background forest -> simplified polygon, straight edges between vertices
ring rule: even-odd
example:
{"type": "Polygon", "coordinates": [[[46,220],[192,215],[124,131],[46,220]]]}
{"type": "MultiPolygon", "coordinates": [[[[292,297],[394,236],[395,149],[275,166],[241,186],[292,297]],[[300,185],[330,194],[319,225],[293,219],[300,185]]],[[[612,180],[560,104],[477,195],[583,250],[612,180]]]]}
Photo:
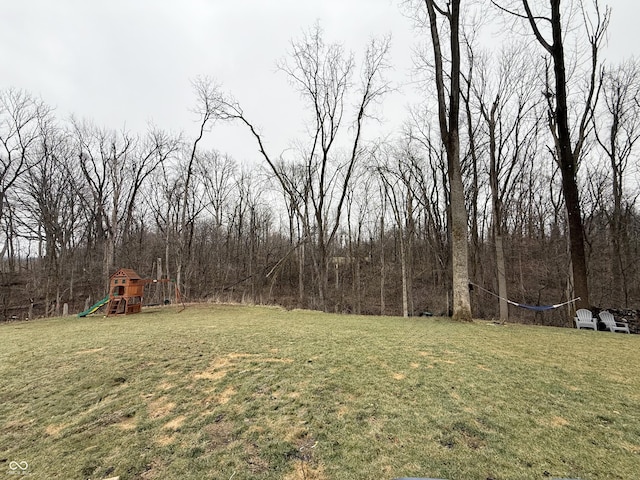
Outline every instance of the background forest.
{"type": "MultiPolygon", "coordinates": [[[[418,92],[404,122],[394,131],[381,132],[375,119],[384,116],[386,97],[398,87],[391,78],[390,37],[372,39],[365,51],[354,55],[337,42],[328,42],[319,23],[295,38],[276,67],[305,102],[305,134],[293,140],[290,150],[270,153],[267,142],[233,94],[233,85],[222,86],[206,76],[193,79],[193,110],[199,122],[180,134],[152,124],[145,133],[97,125],[89,119],[60,118],[45,100],[16,87],[0,90],[0,319],[61,315],[65,302],[73,314],[106,295],[108,276],[121,267],[132,268],[144,277],[173,279],[185,301],[243,302],[351,313],[394,315],[450,314],[452,289],[450,188],[447,157],[440,134],[428,20],[419,1],[402,5],[415,23],[415,70],[411,79],[418,92]],[[241,163],[207,142],[207,133],[226,122],[246,131],[257,152],[254,161],[241,163]]],[[[462,10],[459,136],[461,170],[467,216],[472,313],[475,318],[498,318],[499,273],[504,272],[509,299],[532,305],[563,303],[574,298],[567,219],[559,160],[552,58],[537,44],[525,21],[508,12],[509,2],[492,6],[492,15],[505,37],[498,48],[487,37],[477,9],[462,10]]],[[[596,3],[569,2],[563,8],[569,120],[575,148],[590,304],[602,308],[640,309],[640,231],[637,139],[640,135],[640,63],[634,57],[615,65],[599,55],[610,12],[596,3]]],[[[572,314],[570,306],[542,313],[509,307],[510,320],[570,326],[572,314]]],[[[147,302],[176,301],[166,284],[148,287],[147,302]]],[[[445,66],[450,52],[444,45],[445,66]]]]}

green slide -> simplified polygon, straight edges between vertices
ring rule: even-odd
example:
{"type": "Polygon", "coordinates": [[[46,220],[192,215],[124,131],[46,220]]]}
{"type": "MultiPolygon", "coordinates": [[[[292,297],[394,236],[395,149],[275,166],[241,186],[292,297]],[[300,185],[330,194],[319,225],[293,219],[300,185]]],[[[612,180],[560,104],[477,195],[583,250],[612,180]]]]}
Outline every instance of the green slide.
{"type": "Polygon", "coordinates": [[[88,315],[93,313],[108,302],[110,297],[107,294],[107,296],[96,303],[88,309],[78,314],[78,317],[85,317],[88,315]]]}

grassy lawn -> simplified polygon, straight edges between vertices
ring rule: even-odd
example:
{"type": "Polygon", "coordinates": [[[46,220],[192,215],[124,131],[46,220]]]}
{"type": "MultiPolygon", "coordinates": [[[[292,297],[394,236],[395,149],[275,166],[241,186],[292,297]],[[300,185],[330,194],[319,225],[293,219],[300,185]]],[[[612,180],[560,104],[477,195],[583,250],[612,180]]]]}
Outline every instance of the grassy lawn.
{"type": "Polygon", "coordinates": [[[433,477],[456,480],[575,478],[590,479],[637,479],[640,471],[640,336],[519,325],[497,326],[483,322],[460,325],[444,319],[359,317],[272,308],[217,306],[192,306],[181,312],[173,308],[148,309],[135,316],[53,319],[0,325],[0,478],[18,478],[17,462],[27,462],[28,479],[190,479],[381,480],[402,477],[433,477]]]}

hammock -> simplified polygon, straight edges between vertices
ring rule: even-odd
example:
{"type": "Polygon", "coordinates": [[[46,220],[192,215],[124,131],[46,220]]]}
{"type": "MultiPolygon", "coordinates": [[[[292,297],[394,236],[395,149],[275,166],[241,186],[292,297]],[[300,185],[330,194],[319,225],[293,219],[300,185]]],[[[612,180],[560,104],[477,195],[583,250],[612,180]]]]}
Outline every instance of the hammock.
{"type": "Polygon", "coordinates": [[[575,302],[581,298],[579,297],[561,303],[550,305],[529,305],[512,301],[508,299],[502,297],[470,281],[469,280],[469,284],[471,288],[475,287],[495,297],[505,301],[510,304],[518,307],[531,310],[540,312],[558,308],[565,305],[575,302]]]}

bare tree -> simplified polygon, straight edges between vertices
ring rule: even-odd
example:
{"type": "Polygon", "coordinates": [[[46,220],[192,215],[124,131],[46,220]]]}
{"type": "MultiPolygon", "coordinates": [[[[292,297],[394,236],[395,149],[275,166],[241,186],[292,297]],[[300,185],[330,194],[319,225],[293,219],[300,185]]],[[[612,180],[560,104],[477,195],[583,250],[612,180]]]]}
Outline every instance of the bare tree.
{"type": "MultiPolygon", "coordinates": [[[[360,81],[356,106],[349,149],[345,159],[341,161],[338,152],[339,135],[344,129],[345,104],[351,92],[351,79],[355,66],[354,56],[346,54],[339,44],[325,44],[321,27],[317,25],[300,40],[293,43],[289,61],[281,61],[278,68],[287,75],[312,112],[309,128],[310,137],[305,145],[300,149],[301,163],[304,167],[305,185],[303,192],[308,192],[308,196],[303,198],[310,203],[295,201],[290,203],[298,208],[309,208],[310,217],[306,217],[303,211],[297,212],[305,222],[305,235],[314,246],[311,252],[319,304],[322,309],[328,308],[327,296],[330,250],[339,228],[346,197],[356,163],[361,156],[364,124],[373,106],[391,89],[383,77],[389,45],[389,39],[371,41],[365,55],[360,75],[360,81]]],[[[301,193],[287,175],[287,170],[266,151],[261,135],[247,118],[239,104],[231,101],[227,103],[227,118],[239,120],[247,126],[256,140],[261,154],[272,171],[286,196],[292,198],[299,197],[301,193]]]]}
{"type": "Polygon", "coordinates": [[[148,193],[143,197],[154,217],[154,229],[162,241],[163,246],[160,264],[164,258],[163,274],[165,278],[175,278],[173,268],[174,264],[172,255],[178,250],[180,235],[181,208],[183,197],[183,183],[178,171],[180,167],[180,162],[168,163],[162,164],[155,170],[151,176],[154,189],[147,188],[148,193]]]}
{"type": "Polygon", "coordinates": [[[426,255],[433,255],[432,272],[434,285],[438,290],[438,295],[446,296],[446,307],[439,310],[451,312],[451,301],[452,281],[450,219],[449,211],[446,207],[449,202],[450,195],[446,152],[440,136],[432,127],[430,119],[414,115],[414,125],[405,133],[409,155],[406,159],[406,166],[410,168],[415,198],[419,208],[415,209],[420,213],[422,229],[418,232],[427,250],[426,255]]]}
{"type": "Polygon", "coordinates": [[[449,202],[452,268],[453,318],[460,321],[471,321],[472,317],[468,285],[469,280],[468,267],[468,217],[466,208],[460,158],[460,134],[459,127],[460,105],[461,54],[460,41],[460,0],[449,0],[444,6],[435,0],[424,0],[428,29],[430,33],[434,79],[437,95],[440,134],[447,156],[447,169],[449,185],[449,202]],[[448,62],[449,71],[445,73],[445,67],[448,62]],[[443,38],[446,43],[443,50],[443,38]]]}
{"type": "Polygon", "coordinates": [[[414,217],[414,202],[412,182],[413,178],[409,157],[411,153],[390,149],[384,149],[378,157],[377,172],[387,203],[392,211],[399,240],[400,248],[402,294],[402,313],[405,318],[413,313],[412,296],[412,245],[415,232],[414,217]]]}
{"type": "Polygon", "coordinates": [[[73,118],[72,123],[75,142],[76,154],[82,175],[82,184],[75,186],[84,200],[87,211],[92,212],[98,241],[103,249],[103,279],[108,279],[117,259],[117,246],[128,233],[143,184],[157,167],[176,151],[179,141],[156,129],[150,130],[147,136],[142,142],[138,136],[126,131],[117,131],[97,127],[89,122],[79,122],[73,118]]]}
{"type": "MultiPolygon", "coordinates": [[[[15,238],[13,232],[12,223],[6,214],[13,212],[8,207],[9,194],[19,180],[31,167],[34,161],[33,156],[37,150],[40,133],[40,122],[50,114],[50,108],[40,100],[21,90],[10,89],[0,91],[0,223],[4,223],[4,228],[7,234],[0,252],[0,258],[13,251],[15,238]]],[[[10,255],[10,265],[14,256],[10,255]]]]}
{"type": "MultiPolygon", "coordinates": [[[[548,90],[545,94],[549,105],[549,125],[554,138],[556,151],[562,177],[562,188],[568,220],[573,286],[575,295],[579,297],[576,307],[590,307],[586,259],[584,244],[584,231],[577,177],[579,164],[591,122],[597,97],[599,60],[598,54],[605,35],[609,20],[609,8],[601,12],[598,0],[593,0],[593,14],[589,16],[582,0],[577,3],[581,13],[589,47],[589,67],[581,112],[575,120],[575,124],[572,132],[571,118],[568,97],[570,84],[567,73],[564,35],[566,26],[561,16],[561,0],[548,0],[548,7],[533,10],[529,0],[522,0],[523,13],[511,10],[510,13],[526,20],[537,41],[549,55],[553,64],[553,82],[548,83],[548,90]]],[[[493,0],[492,2],[503,10],[508,10],[493,0]]]]}
{"type": "Polygon", "coordinates": [[[201,168],[200,174],[203,181],[203,192],[206,200],[205,208],[213,220],[212,233],[213,252],[215,260],[214,264],[217,271],[222,271],[224,257],[221,245],[224,239],[224,227],[228,213],[235,198],[234,193],[238,190],[237,179],[237,166],[235,162],[230,156],[222,154],[216,151],[207,151],[202,154],[201,168]]]}
{"type": "Polygon", "coordinates": [[[193,112],[197,116],[198,126],[197,136],[191,143],[186,161],[181,202],[179,231],[180,235],[176,263],[176,280],[178,285],[182,287],[183,279],[183,269],[190,255],[189,246],[193,231],[194,214],[189,215],[189,202],[193,194],[192,185],[194,170],[199,152],[198,148],[206,133],[220,116],[223,99],[219,87],[210,77],[197,77],[192,83],[196,99],[195,106],[193,112]]]}
{"type": "Polygon", "coordinates": [[[498,56],[498,60],[493,64],[478,62],[475,77],[468,79],[472,87],[473,102],[483,120],[485,133],[488,138],[488,181],[490,189],[491,207],[491,227],[495,249],[497,282],[500,301],[500,318],[504,321],[508,320],[508,307],[507,271],[504,241],[505,227],[507,220],[505,205],[514,195],[514,191],[525,168],[527,157],[531,157],[530,147],[536,144],[535,140],[541,120],[536,116],[536,107],[539,101],[533,76],[534,72],[526,67],[530,61],[525,55],[521,45],[503,50],[498,56]]]}
{"type": "Polygon", "coordinates": [[[369,280],[365,278],[365,267],[371,264],[372,258],[373,239],[378,227],[378,216],[380,212],[380,201],[376,197],[376,179],[367,165],[361,165],[356,174],[361,181],[351,183],[347,199],[347,219],[348,253],[352,274],[353,312],[357,314],[362,313],[366,288],[365,282],[369,280]]]}
{"type": "Polygon", "coordinates": [[[594,129],[598,143],[606,155],[610,169],[611,193],[613,205],[609,212],[609,221],[611,236],[612,259],[610,263],[612,270],[612,293],[615,298],[622,292],[621,301],[628,307],[629,298],[628,294],[629,288],[628,267],[634,264],[629,253],[627,222],[628,215],[634,203],[626,191],[625,179],[628,173],[628,166],[640,138],[640,109],[637,103],[640,98],[640,64],[636,59],[632,59],[616,67],[603,71],[603,83],[600,113],[594,121],[594,129]]]}
{"type": "Polygon", "coordinates": [[[67,173],[66,164],[71,158],[72,151],[66,131],[58,127],[52,115],[41,119],[39,123],[40,135],[37,149],[34,153],[32,166],[19,184],[19,193],[22,200],[25,215],[22,223],[30,241],[37,242],[38,257],[42,262],[38,272],[42,281],[36,282],[37,292],[31,292],[32,298],[37,298],[44,291],[45,315],[61,313],[60,307],[63,300],[73,300],[74,288],[74,270],[71,258],[75,244],[74,237],[80,234],[81,203],[76,196],[72,176],[67,173]],[[55,297],[55,308],[48,310],[52,303],[52,297],[55,297]],[[65,278],[69,280],[68,286],[63,283],[65,278]]]}

